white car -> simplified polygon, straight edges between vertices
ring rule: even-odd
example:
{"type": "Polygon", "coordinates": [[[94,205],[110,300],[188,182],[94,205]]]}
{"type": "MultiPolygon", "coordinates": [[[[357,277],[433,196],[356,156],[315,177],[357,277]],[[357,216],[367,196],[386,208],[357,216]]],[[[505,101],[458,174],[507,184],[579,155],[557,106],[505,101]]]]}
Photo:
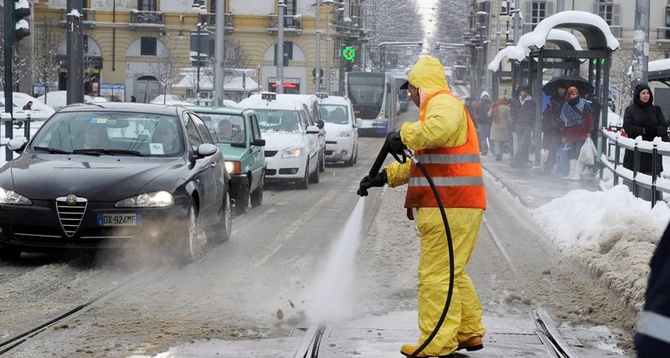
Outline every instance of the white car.
{"type": "MultiPolygon", "coordinates": [[[[41,95],[35,98],[36,103],[46,104],[52,107],[57,111],[67,105],[67,91],[63,90],[55,91],[47,92],[46,95],[41,95]]],[[[84,103],[92,103],[97,101],[92,97],[84,94],[84,103]]]]}
{"type": "Polygon", "coordinates": [[[339,96],[332,96],[317,94],[320,99],[321,117],[325,123],[326,137],[326,145],[325,158],[328,163],[343,162],[348,166],[352,166],[357,162],[358,148],[358,128],[362,123],[361,118],[355,118],[351,101],[348,98],[339,96]]]}
{"type": "MultiPolygon", "coordinates": [[[[40,102],[34,97],[33,97],[28,94],[20,92],[12,92],[13,96],[13,112],[14,118],[26,118],[29,112],[22,109],[24,105],[30,101],[34,102],[33,103],[30,113],[31,120],[36,120],[43,121],[49,118],[55,111],[53,107],[40,102]]],[[[4,92],[0,91],[0,112],[4,112],[4,92]]]]}
{"type": "Polygon", "coordinates": [[[307,189],[310,183],[318,183],[320,179],[318,137],[320,130],[317,126],[311,125],[308,119],[309,105],[300,95],[277,95],[273,93],[262,93],[253,95],[241,101],[237,107],[253,109],[257,116],[262,135],[266,142],[265,149],[265,158],[267,165],[265,177],[267,181],[288,181],[295,182],[298,189],[307,189]]]}

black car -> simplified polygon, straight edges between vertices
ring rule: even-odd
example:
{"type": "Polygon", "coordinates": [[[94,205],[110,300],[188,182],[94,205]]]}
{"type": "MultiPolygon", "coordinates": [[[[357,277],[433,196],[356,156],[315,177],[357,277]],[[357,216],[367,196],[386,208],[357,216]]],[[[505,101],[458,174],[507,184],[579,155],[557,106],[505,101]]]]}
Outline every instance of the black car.
{"type": "Polygon", "coordinates": [[[91,249],[131,247],[142,245],[157,249],[167,249],[181,259],[192,260],[208,242],[224,242],[229,238],[231,230],[230,180],[225,169],[223,156],[202,120],[194,113],[180,106],[109,102],[104,103],[73,105],[63,108],[48,119],[29,143],[20,138],[9,141],[9,148],[20,153],[19,157],[8,162],[0,168],[0,258],[15,259],[23,252],[38,252],[62,249],[91,249]],[[207,239],[201,239],[201,228],[207,239]]]}

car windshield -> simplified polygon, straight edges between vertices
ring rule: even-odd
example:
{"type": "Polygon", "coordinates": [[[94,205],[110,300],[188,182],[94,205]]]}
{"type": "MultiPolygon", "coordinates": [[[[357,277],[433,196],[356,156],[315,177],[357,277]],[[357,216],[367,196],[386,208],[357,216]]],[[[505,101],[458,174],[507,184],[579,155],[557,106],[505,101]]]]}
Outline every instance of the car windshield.
{"type": "Polygon", "coordinates": [[[257,114],[260,127],[262,131],[272,131],[295,132],[301,132],[301,123],[298,111],[284,110],[273,110],[253,109],[257,114]]]}
{"type": "Polygon", "coordinates": [[[48,121],[42,127],[31,142],[29,149],[34,152],[42,152],[66,154],[103,155],[162,156],[177,156],[183,153],[184,148],[181,138],[183,138],[177,117],[147,113],[108,111],[95,111],[63,112],[56,114],[48,121]]]}
{"type": "Polygon", "coordinates": [[[246,139],[246,131],[244,117],[240,115],[205,113],[199,113],[199,115],[204,121],[217,142],[230,143],[244,143],[246,139]]]}
{"type": "Polygon", "coordinates": [[[347,107],[343,105],[337,105],[321,104],[322,113],[322,118],[325,122],[337,124],[345,124],[349,123],[347,116],[347,107]]]}

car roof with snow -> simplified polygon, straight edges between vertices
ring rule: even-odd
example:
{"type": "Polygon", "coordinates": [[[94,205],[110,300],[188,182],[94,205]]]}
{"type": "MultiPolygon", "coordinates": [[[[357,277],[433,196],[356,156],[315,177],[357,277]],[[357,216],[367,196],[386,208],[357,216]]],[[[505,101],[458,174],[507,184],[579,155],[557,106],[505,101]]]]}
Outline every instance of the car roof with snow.
{"type": "Polygon", "coordinates": [[[263,93],[259,94],[254,94],[238,103],[238,108],[265,109],[273,109],[296,110],[303,109],[302,105],[308,103],[308,98],[315,96],[309,95],[281,94],[276,94],[276,99],[270,100],[263,99],[263,93]]]}
{"type": "Polygon", "coordinates": [[[343,105],[348,106],[346,105],[351,105],[351,101],[346,97],[340,96],[335,96],[329,95],[328,97],[324,97],[324,98],[319,97],[319,103],[324,104],[328,104],[343,105]]]}

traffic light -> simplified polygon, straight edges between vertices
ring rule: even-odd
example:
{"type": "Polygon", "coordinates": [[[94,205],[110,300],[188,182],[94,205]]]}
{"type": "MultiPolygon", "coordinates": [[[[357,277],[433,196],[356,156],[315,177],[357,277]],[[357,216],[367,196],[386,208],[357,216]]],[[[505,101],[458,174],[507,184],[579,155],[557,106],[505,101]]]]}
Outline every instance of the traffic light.
{"type": "Polygon", "coordinates": [[[349,61],[353,61],[356,55],[356,51],[354,47],[348,46],[347,46],[343,48],[342,52],[342,56],[345,60],[349,61]]]}
{"type": "Polygon", "coordinates": [[[440,44],[441,46],[440,42],[436,42],[435,45],[435,51],[439,51],[440,49],[440,44]]]}
{"type": "Polygon", "coordinates": [[[26,37],[30,35],[30,31],[29,24],[24,18],[30,15],[31,12],[30,7],[28,0],[15,0],[14,3],[13,15],[14,23],[14,35],[15,43],[26,37]]]}

